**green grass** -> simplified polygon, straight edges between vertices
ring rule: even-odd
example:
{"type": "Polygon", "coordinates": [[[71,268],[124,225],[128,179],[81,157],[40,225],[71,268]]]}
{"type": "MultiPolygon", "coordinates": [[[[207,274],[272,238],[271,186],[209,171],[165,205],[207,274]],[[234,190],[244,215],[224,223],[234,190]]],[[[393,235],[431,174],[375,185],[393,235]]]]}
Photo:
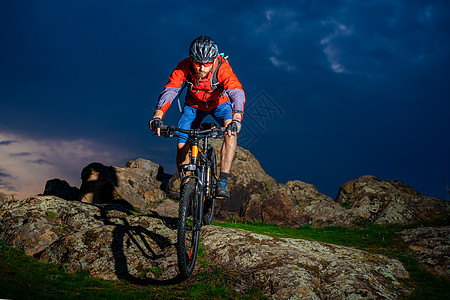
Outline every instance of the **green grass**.
{"type": "Polygon", "coordinates": [[[351,229],[349,228],[333,226],[329,227],[312,229],[310,225],[305,225],[295,229],[283,227],[276,225],[266,224],[259,222],[242,222],[231,219],[230,222],[218,223],[214,223],[214,225],[230,228],[238,228],[274,237],[302,239],[314,241],[318,241],[335,244],[354,247],[365,250],[369,250],[372,248],[386,248],[401,243],[400,239],[395,233],[401,227],[386,227],[370,223],[367,223],[364,227],[351,229]]]}
{"type": "MultiPolygon", "coordinates": [[[[0,240],[0,298],[27,299],[55,299],[59,298],[72,299],[104,299],[108,298],[121,299],[140,299],[144,298],[173,299],[259,299],[264,298],[256,288],[250,290],[247,295],[238,295],[234,292],[232,287],[238,275],[220,269],[208,261],[203,248],[199,248],[198,259],[199,273],[185,281],[175,284],[163,286],[157,285],[137,286],[125,281],[106,281],[91,278],[86,272],[68,274],[62,266],[40,263],[35,259],[11,247],[8,247],[0,240]]],[[[450,282],[444,278],[435,276],[420,267],[414,251],[409,250],[396,233],[406,228],[411,228],[419,226],[382,226],[370,223],[365,224],[360,228],[351,229],[340,227],[313,228],[307,225],[294,229],[254,222],[243,222],[238,219],[232,219],[227,222],[213,224],[230,228],[238,228],[275,237],[303,239],[353,247],[371,252],[385,255],[398,259],[403,263],[412,277],[408,282],[416,290],[406,299],[450,299],[450,282]]],[[[162,271],[157,268],[149,270],[156,274],[162,271]]]]}

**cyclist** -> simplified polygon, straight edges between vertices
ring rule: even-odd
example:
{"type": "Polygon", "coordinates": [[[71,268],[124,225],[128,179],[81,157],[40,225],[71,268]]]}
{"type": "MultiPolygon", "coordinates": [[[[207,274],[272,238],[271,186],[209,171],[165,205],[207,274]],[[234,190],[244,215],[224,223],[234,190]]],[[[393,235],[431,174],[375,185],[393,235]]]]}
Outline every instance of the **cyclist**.
{"type": "MultiPolygon", "coordinates": [[[[177,127],[188,130],[198,128],[206,116],[210,115],[223,127],[227,128],[221,152],[221,168],[216,195],[223,197],[229,197],[228,184],[228,178],[237,145],[237,134],[241,129],[241,123],[244,111],[245,95],[241,84],[226,59],[219,55],[217,44],[208,36],[202,35],[192,41],[189,50],[189,57],[179,62],[175,69],[171,74],[167,83],[159,97],[154,113],[153,118],[149,123],[150,129],[155,131],[160,136],[160,127],[163,123],[162,118],[185,82],[188,89],[183,110],[178,122],[177,127]]],[[[178,140],[176,162],[179,171],[181,175],[181,164],[189,164],[189,145],[187,145],[187,135],[180,133],[178,140]]]]}

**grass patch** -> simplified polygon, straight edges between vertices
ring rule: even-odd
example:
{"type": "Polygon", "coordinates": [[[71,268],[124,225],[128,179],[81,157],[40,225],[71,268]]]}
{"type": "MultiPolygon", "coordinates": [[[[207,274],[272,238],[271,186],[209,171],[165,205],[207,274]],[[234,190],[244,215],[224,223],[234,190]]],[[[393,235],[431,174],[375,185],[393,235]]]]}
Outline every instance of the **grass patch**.
{"type": "Polygon", "coordinates": [[[251,222],[239,220],[234,218],[226,222],[214,223],[214,225],[230,228],[238,228],[274,237],[302,239],[314,241],[319,241],[328,243],[354,247],[365,250],[394,247],[405,247],[400,238],[396,233],[404,229],[404,227],[396,226],[383,226],[371,223],[367,223],[363,227],[351,229],[344,227],[333,226],[322,228],[314,228],[309,224],[302,225],[296,229],[288,228],[272,224],[267,224],[260,222],[251,222]]]}
{"type": "Polygon", "coordinates": [[[47,211],[45,214],[48,220],[53,221],[58,217],[58,214],[55,212],[51,211],[47,211]]]}

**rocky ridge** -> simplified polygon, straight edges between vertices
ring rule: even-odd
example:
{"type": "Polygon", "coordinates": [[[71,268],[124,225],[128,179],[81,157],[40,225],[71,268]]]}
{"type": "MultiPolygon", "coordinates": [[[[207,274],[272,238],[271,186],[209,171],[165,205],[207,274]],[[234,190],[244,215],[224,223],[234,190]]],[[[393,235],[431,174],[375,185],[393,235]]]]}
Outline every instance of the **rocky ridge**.
{"type": "MultiPolygon", "coordinates": [[[[169,200],[159,204],[150,214],[135,214],[122,204],[95,204],[64,200],[54,196],[36,196],[28,199],[15,201],[5,200],[0,208],[0,238],[42,262],[62,264],[70,272],[85,270],[95,277],[105,279],[124,279],[136,284],[151,284],[177,282],[176,233],[176,220],[177,204],[169,200]]],[[[409,275],[399,261],[352,248],[317,242],[270,237],[241,230],[223,228],[215,226],[205,226],[201,235],[206,257],[214,265],[220,266],[238,278],[235,285],[237,291],[243,293],[255,286],[261,289],[263,293],[275,299],[305,298],[310,299],[335,299],[370,298],[393,299],[412,292],[406,283],[409,275]]]]}
{"type": "MultiPolygon", "coordinates": [[[[216,201],[215,218],[219,220],[235,217],[253,221],[258,221],[296,228],[303,225],[311,225],[312,227],[341,226],[355,227],[366,222],[388,225],[397,224],[411,224],[423,221],[434,221],[449,217],[450,211],[450,201],[424,196],[402,182],[390,180],[382,180],[374,176],[361,176],[342,185],[335,200],[321,193],[311,184],[296,180],[282,184],[278,183],[264,171],[258,161],[248,150],[238,147],[232,167],[233,171],[229,179],[230,198],[216,201]]],[[[91,163],[82,170],[82,182],[79,192],[79,198],[82,202],[93,203],[119,203],[131,205],[136,210],[145,211],[165,199],[179,199],[179,176],[165,173],[163,167],[150,161],[139,158],[128,162],[124,168],[104,165],[100,163],[91,163]]],[[[60,188],[68,183],[56,185],[53,179],[53,190],[46,186],[46,195],[54,195],[68,199],[64,194],[75,195],[74,187],[67,187],[66,193],[60,188]]],[[[214,141],[213,145],[220,154],[220,144],[214,141]]]]}
{"type": "MultiPolygon", "coordinates": [[[[0,238],[44,262],[61,263],[70,271],[87,270],[95,277],[106,279],[125,279],[137,283],[173,282],[178,276],[175,251],[178,185],[179,181],[176,177],[165,173],[163,167],[143,158],[128,162],[123,168],[92,163],[81,170],[82,184],[80,188],[71,187],[63,180],[55,179],[48,181],[43,194],[28,199],[16,200],[11,196],[0,194],[0,238]]],[[[295,295],[310,299],[379,298],[394,299],[411,291],[403,281],[409,277],[403,266],[397,261],[350,248],[309,241],[272,238],[244,231],[205,226],[202,232],[202,241],[208,260],[243,278],[234,287],[244,293],[250,286],[257,286],[267,295],[278,299],[291,298],[295,295]]],[[[344,184],[335,200],[319,192],[313,185],[297,180],[281,184],[265,173],[260,164],[249,151],[239,147],[231,170],[240,170],[231,174],[229,182],[231,198],[217,203],[216,220],[232,217],[292,227],[307,225],[314,227],[337,226],[355,227],[366,222],[381,224],[410,224],[420,221],[433,221],[447,219],[450,209],[449,201],[424,196],[399,181],[384,181],[373,176],[363,176],[344,184]]],[[[405,231],[399,234],[412,250],[419,251],[420,262],[432,273],[448,277],[448,226],[438,230],[434,228],[405,231]]],[[[220,152],[220,143],[213,146],[220,152]]]]}

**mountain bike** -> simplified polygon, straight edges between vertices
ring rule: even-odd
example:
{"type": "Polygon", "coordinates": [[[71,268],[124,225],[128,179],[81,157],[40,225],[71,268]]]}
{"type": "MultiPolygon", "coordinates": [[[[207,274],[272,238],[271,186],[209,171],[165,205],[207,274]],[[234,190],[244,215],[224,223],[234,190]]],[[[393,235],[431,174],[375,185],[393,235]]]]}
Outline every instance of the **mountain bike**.
{"type": "Polygon", "coordinates": [[[162,125],[161,130],[162,136],[171,138],[179,135],[178,132],[184,133],[189,135],[187,143],[190,143],[190,163],[181,166],[181,170],[182,176],[181,181],[179,211],[179,215],[177,227],[177,246],[178,264],[180,272],[183,276],[190,277],[194,269],[197,256],[199,242],[200,230],[203,224],[210,225],[213,219],[215,202],[216,198],[223,198],[216,196],[216,191],[218,179],[217,168],[216,151],[210,144],[209,139],[214,138],[223,138],[226,127],[218,127],[213,123],[203,123],[199,129],[184,130],[176,127],[162,125]]]}

